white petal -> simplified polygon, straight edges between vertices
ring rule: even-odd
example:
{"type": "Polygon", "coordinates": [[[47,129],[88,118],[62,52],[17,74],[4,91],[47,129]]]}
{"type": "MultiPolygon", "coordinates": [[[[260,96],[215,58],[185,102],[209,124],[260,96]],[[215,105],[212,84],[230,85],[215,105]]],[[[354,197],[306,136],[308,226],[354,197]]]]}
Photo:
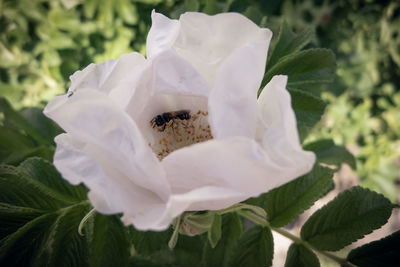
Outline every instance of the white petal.
{"type": "MultiPolygon", "coordinates": [[[[303,170],[300,171],[297,165],[282,165],[274,159],[262,149],[260,145],[253,140],[243,137],[236,137],[222,140],[212,140],[180,149],[175,151],[170,154],[161,162],[165,169],[172,189],[172,199],[182,195],[182,199],[186,199],[187,204],[182,203],[183,206],[187,205],[191,209],[219,209],[228,207],[236,203],[255,196],[281,185],[307,172],[303,170]],[[228,194],[220,195],[220,190],[227,190],[228,194]],[[190,193],[201,189],[201,196],[197,193],[190,193]]],[[[177,214],[183,209],[179,206],[170,208],[177,211],[172,214],[177,214]]]]}
{"type": "Polygon", "coordinates": [[[254,138],[256,130],[257,113],[257,92],[261,83],[264,72],[267,53],[267,47],[265,42],[257,42],[248,44],[235,51],[231,56],[227,58],[218,71],[214,86],[209,98],[209,118],[210,124],[214,137],[218,139],[233,136],[245,136],[250,138],[254,138]]]}
{"type": "Polygon", "coordinates": [[[287,76],[279,75],[272,78],[270,82],[266,85],[259,97],[258,102],[258,121],[257,138],[262,144],[266,151],[276,163],[285,166],[297,166],[298,171],[304,173],[308,172],[311,168],[315,161],[315,156],[312,152],[304,151],[301,147],[297,130],[296,118],[293,110],[291,106],[291,100],[290,95],[286,89],[287,80],[287,76]]]}
{"type": "Polygon", "coordinates": [[[266,46],[268,47],[272,34],[268,29],[262,29],[242,15],[235,13],[227,13],[211,16],[201,13],[190,12],[183,14],[180,18],[181,28],[178,37],[173,46],[178,53],[195,67],[202,75],[209,84],[213,84],[217,70],[224,60],[237,49],[247,44],[257,42],[265,42],[266,46]]]}
{"type": "MultiPolygon", "coordinates": [[[[111,155],[95,145],[90,143],[84,143],[70,134],[61,134],[55,138],[57,145],[54,161],[54,164],[63,176],[67,180],[74,184],[82,182],[90,189],[88,196],[93,206],[99,211],[106,214],[121,213],[128,214],[132,217],[136,217],[140,218],[155,206],[166,208],[166,203],[159,198],[156,194],[137,185],[122,173],[118,170],[118,166],[114,165],[110,159],[111,155]]],[[[159,212],[159,218],[163,212],[159,212]]],[[[150,225],[152,221],[147,222],[150,225]]]]}
{"type": "Polygon", "coordinates": [[[142,73],[147,67],[148,64],[142,55],[138,53],[132,53],[128,54],[122,55],[118,60],[109,60],[99,64],[91,64],[83,70],[75,72],[70,78],[72,82],[68,92],[74,92],[78,90],[90,88],[92,89],[96,89],[106,94],[109,94],[111,98],[118,103],[122,108],[125,107],[135,92],[135,88],[140,80],[142,73]]]}
{"type": "Polygon", "coordinates": [[[104,91],[108,91],[110,96],[119,106],[122,109],[126,108],[130,100],[138,94],[136,91],[140,82],[142,78],[143,73],[149,68],[150,63],[146,61],[142,55],[138,53],[129,53],[131,54],[122,55],[119,59],[112,73],[102,87],[104,91]]]}
{"type": "Polygon", "coordinates": [[[140,78],[136,84],[135,92],[131,98],[126,110],[136,122],[142,120],[146,121],[146,125],[154,116],[165,112],[183,109],[196,109],[199,104],[203,108],[207,107],[200,98],[204,98],[208,96],[211,89],[195,69],[191,65],[181,58],[172,50],[170,49],[164,51],[154,58],[146,68],[140,74],[140,78]]]}
{"type": "Polygon", "coordinates": [[[90,88],[95,88],[100,90],[105,82],[113,71],[118,61],[119,60],[112,59],[98,64],[93,64],[93,63],[89,65],[81,71],[77,71],[72,75],[70,76],[71,84],[70,89],[69,87],[69,92],[74,92],[81,89],[90,88]]]}
{"type": "Polygon", "coordinates": [[[152,88],[154,93],[177,94],[186,95],[205,96],[207,97],[210,91],[210,88],[198,72],[186,61],[176,54],[177,53],[170,49],[159,54],[153,61],[153,73],[152,88]]]}
{"type": "Polygon", "coordinates": [[[136,229],[143,231],[151,230],[155,231],[159,231],[166,230],[172,222],[173,217],[169,216],[167,212],[167,207],[166,203],[155,203],[152,205],[148,205],[148,208],[140,213],[125,213],[121,219],[125,225],[133,224],[136,229]]]}
{"type": "Polygon", "coordinates": [[[176,20],[172,20],[161,14],[157,13],[153,10],[152,13],[152,25],[150,30],[148,34],[146,45],[146,52],[147,58],[151,58],[166,49],[170,48],[177,37],[180,29],[180,23],[176,20]]]}
{"type": "Polygon", "coordinates": [[[109,153],[110,164],[112,164],[137,185],[150,190],[154,192],[163,199],[168,199],[169,195],[169,186],[158,160],[150,149],[133,121],[106,96],[98,91],[87,89],[88,90],[78,91],[72,97],[60,96],[53,99],[45,108],[44,113],[55,121],[68,133],[72,134],[81,141],[85,143],[91,143],[109,153]]]}

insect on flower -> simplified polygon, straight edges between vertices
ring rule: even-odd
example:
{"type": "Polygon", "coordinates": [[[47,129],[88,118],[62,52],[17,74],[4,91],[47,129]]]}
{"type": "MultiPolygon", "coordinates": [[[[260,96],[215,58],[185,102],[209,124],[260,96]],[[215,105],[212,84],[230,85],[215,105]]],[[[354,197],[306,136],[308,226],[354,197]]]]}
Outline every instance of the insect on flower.
{"type": "Polygon", "coordinates": [[[178,110],[180,111],[175,111],[167,112],[160,114],[154,117],[150,122],[152,128],[156,128],[157,127],[160,132],[164,131],[167,126],[172,126],[172,123],[173,125],[175,119],[184,120],[188,120],[191,118],[190,111],[188,110],[178,110]]]}

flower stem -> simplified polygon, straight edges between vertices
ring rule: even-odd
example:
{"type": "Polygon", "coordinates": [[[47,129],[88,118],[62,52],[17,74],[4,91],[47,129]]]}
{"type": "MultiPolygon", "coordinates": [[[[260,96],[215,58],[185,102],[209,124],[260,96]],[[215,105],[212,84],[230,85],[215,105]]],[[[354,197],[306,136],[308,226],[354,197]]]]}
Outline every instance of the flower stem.
{"type": "Polygon", "coordinates": [[[295,243],[300,244],[304,246],[308,249],[312,251],[314,251],[338,263],[342,266],[357,267],[345,259],[337,256],[331,253],[325,251],[321,251],[317,249],[307,242],[285,230],[281,228],[272,227],[267,220],[249,211],[242,210],[237,213],[253,222],[262,226],[270,228],[271,230],[276,232],[282,235],[291,240],[295,243]]]}

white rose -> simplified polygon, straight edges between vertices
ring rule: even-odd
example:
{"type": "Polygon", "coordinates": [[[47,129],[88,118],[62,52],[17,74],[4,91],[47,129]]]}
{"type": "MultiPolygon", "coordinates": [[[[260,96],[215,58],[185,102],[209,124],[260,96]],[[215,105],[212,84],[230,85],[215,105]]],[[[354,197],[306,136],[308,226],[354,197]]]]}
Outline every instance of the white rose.
{"type": "Polygon", "coordinates": [[[285,88],[287,76],[277,76],[265,87],[257,101],[257,93],[263,76],[269,43],[272,35],[270,30],[260,28],[242,15],[233,13],[210,16],[199,13],[185,13],[177,20],[172,20],[160,14],[152,12],[153,23],[147,39],[147,59],[137,53],[122,55],[119,59],[91,65],[71,76],[72,83],[67,94],[53,98],[43,112],[57,123],[67,132],[56,137],[57,148],[53,162],[66,180],[73,184],[84,183],[90,190],[88,196],[95,209],[106,214],[123,213],[122,221],[126,224],[132,224],[139,230],[162,230],[167,228],[173,219],[185,211],[210,210],[223,209],[279,186],[310,171],[315,160],[314,154],[302,150],[297,133],[295,116],[291,106],[290,96],[285,88]],[[156,119],[159,114],[163,120],[156,119]]]}

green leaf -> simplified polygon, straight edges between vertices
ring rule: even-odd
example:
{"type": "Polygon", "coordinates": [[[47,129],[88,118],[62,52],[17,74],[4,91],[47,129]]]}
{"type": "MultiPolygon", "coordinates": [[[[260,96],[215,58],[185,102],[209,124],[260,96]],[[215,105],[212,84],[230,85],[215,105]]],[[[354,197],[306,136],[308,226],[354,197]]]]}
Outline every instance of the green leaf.
{"type": "Polygon", "coordinates": [[[390,216],[393,206],[388,199],[381,195],[369,190],[357,186],[345,191],[341,193],[333,200],[313,214],[303,226],[301,232],[301,238],[307,241],[317,249],[334,251],[338,250],[362,237],[385,224],[390,216]]]}
{"type": "Polygon", "coordinates": [[[332,182],[333,171],[328,168],[324,168],[316,164],[311,172],[297,179],[278,188],[272,190],[265,195],[264,200],[264,209],[266,210],[270,224],[275,227],[281,227],[290,223],[313,204],[317,200],[326,193],[329,189],[333,187],[333,180],[332,182]]]}
{"type": "Polygon", "coordinates": [[[222,222],[221,215],[215,214],[214,215],[213,222],[211,227],[209,231],[208,232],[208,239],[212,248],[215,248],[217,244],[221,237],[221,226],[222,222]]]}
{"type": "Polygon", "coordinates": [[[86,199],[86,192],[87,192],[83,186],[72,186],[65,180],[61,176],[52,164],[49,162],[40,158],[30,158],[25,161],[18,166],[18,169],[28,175],[36,181],[40,183],[42,186],[47,188],[49,192],[53,191],[52,195],[61,201],[74,202],[78,202],[86,199]]]}
{"type": "Polygon", "coordinates": [[[229,266],[235,267],[260,266],[272,266],[273,252],[274,246],[272,233],[269,228],[263,227],[257,225],[247,230],[241,237],[237,242],[229,262],[229,266]]]}
{"type": "Polygon", "coordinates": [[[48,188],[22,172],[16,167],[4,165],[0,165],[0,203],[3,203],[23,207],[27,207],[43,211],[54,211],[58,207],[71,202],[67,199],[66,201],[62,195],[61,197],[62,201],[60,203],[57,192],[48,188]]]}
{"type": "MultiPolygon", "coordinates": [[[[56,214],[52,213],[48,213],[36,217],[23,223],[23,225],[16,230],[0,240],[0,266],[33,266],[35,255],[38,254],[46,239],[48,230],[56,219],[56,214]]],[[[1,231],[3,231],[3,221],[0,221],[1,231]]],[[[12,220],[15,218],[12,217],[7,220],[12,220]]],[[[1,233],[2,237],[3,233],[1,233]]]]}
{"type": "Polygon", "coordinates": [[[284,266],[287,267],[319,267],[320,265],[319,261],[316,255],[311,251],[302,245],[294,243],[289,247],[289,249],[287,253],[286,261],[284,266]]]}
{"type": "Polygon", "coordinates": [[[195,0],[184,0],[185,10],[188,11],[198,11],[199,9],[199,1],[195,0]]]}
{"type": "Polygon", "coordinates": [[[31,126],[36,129],[39,134],[48,140],[54,145],[54,141],[53,141],[55,137],[63,132],[61,128],[55,123],[50,119],[46,117],[43,113],[43,110],[35,107],[31,107],[33,108],[26,108],[21,110],[20,113],[25,120],[30,123],[31,126]]]}
{"type": "Polygon", "coordinates": [[[304,146],[305,150],[313,151],[316,155],[319,162],[324,163],[338,167],[343,163],[347,163],[351,167],[354,169],[356,168],[356,162],[354,157],[346,148],[342,146],[338,146],[334,144],[333,140],[327,139],[323,139],[308,144],[304,146]]]}
{"type": "Polygon", "coordinates": [[[172,234],[171,229],[161,232],[157,232],[147,231],[149,232],[138,231],[133,228],[130,228],[130,238],[134,246],[136,253],[140,255],[147,256],[151,255],[155,252],[161,250],[167,250],[168,248],[167,244],[172,234]]]}
{"type": "Polygon", "coordinates": [[[331,50],[319,48],[310,49],[290,54],[280,59],[274,66],[267,70],[263,80],[263,85],[267,84],[271,80],[273,76],[281,74],[288,75],[288,82],[287,87],[291,89],[299,89],[306,90],[307,84],[313,84],[328,83],[333,81],[335,62],[335,55],[331,50]]]}
{"type": "Polygon", "coordinates": [[[205,243],[208,243],[206,238],[202,235],[192,236],[183,236],[181,235],[178,241],[176,246],[172,252],[172,255],[174,259],[174,266],[181,266],[200,267],[202,262],[202,252],[205,243]]]}
{"type": "Polygon", "coordinates": [[[215,248],[212,248],[208,242],[205,245],[203,253],[203,265],[209,267],[224,267],[228,266],[228,260],[232,254],[233,248],[237,241],[240,237],[242,233],[242,225],[239,216],[235,213],[231,213],[222,216],[222,229],[221,238],[215,248]]]}
{"type": "Polygon", "coordinates": [[[23,130],[26,134],[30,136],[40,143],[43,144],[48,145],[52,145],[54,140],[50,140],[45,137],[22,116],[11,107],[11,106],[5,98],[0,98],[0,113],[3,113],[5,118],[5,125],[11,124],[13,126],[18,129],[19,129],[23,130]]]}
{"type": "Polygon", "coordinates": [[[87,240],[88,245],[89,265],[98,267],[103,266],[105,267],[110,266],[127,266],[129,261],[131,245],[129,238],[128,229],[124,227],[119,217],[120,216],[107,216],[95,213],[88,221],[84,228],[84,234],[87,240]]]}
{"type": "Polygon", "coordinates": [[[315,29],[311,28],[304,29],[302,32],[297,35],[291,30],[286,22],[283,22],[280,28],[278,39],[272,48],[270,55],[267,61],[266,69],[268,70],[278,62],[280,58],[299,51],[312,41],[315,37],[315,29]]]}
{"type": "Polygon", "coordinates": [[[43,146],[38,147],[34,144],[32,139],[18,131],[0,126],[0,162],[7,164],[17,165],[25,159],[32,156],[39,156],[47,159],[51,159],[53,155],[53,149],[43,146]]]}
{"type": "Polygon", "coordinates": [[[0,166],[0,266],[110,266],[114,264],[125,267],[129,261],[131,247],[128,238],[128,232],[117,216],[92,215],[84,227],[84,237],[78,233],[78,227],[82,219],[90,211],[90,206],[86,198],[86,189],[81,186],[72,186],[66,182],[49,162],[39,158],[32,158],[25,161],[17,167],[4,165],[0,166]]]}
{"type": "Polygon", "coordinates": [[[382,239],[369,243],[357,248],[352,250],[347,256],[347,260],[356,265],[360,267],[373,267],[378,266],[393,267],[400,266],[400,230],[382,239]]]}
{"type": "Polygon", "coordinates": [[[303,91],[291,89],[289,91],[291,95],[292,105],[295,112],[298,125],[303,125],[309,127],[314,126],[321,118],[324,112],[326,105],[320,98],[313,95],[309,93],[303,91]]]}
{"type": "Polygon", "coordinates": [[[118,0],[116,4],[116,10],[117,12],[127,24],[137,24],[138,20],[138,14],[135,5],[130,2],[132,1],[126,0],[118,0]]]}
{"type": "Polygon", "coordinates": [[[35,265],[40,266],[72,266],[87,265],[87,250],[85,237],[78,234],[78,226],[81,220],[89,210],[89,204],[86,202],[82,202],[60,210],[55,214],[57,215],[56,219],[52,221],[52,227],[45,229],[47,238],[45,242],[40,247],[39,251],[34,259],[35,265]]]}
{"type": "Polygon", "coordinates": [[[78,227],[82,219],[90,210],[89,203],[86,199],[86,189],[81,186],[72,186],[66,182],[49,162],[39,158],[32,158],[25,161],[17,167],[2,165],[0,171],[0,266],[113,266],[128,266],[131,246],[128,231],[122,224],[118,216],[107,216],[96,214],[89,218],[83,229],[84,237],[78,233],[78,227]]]}

